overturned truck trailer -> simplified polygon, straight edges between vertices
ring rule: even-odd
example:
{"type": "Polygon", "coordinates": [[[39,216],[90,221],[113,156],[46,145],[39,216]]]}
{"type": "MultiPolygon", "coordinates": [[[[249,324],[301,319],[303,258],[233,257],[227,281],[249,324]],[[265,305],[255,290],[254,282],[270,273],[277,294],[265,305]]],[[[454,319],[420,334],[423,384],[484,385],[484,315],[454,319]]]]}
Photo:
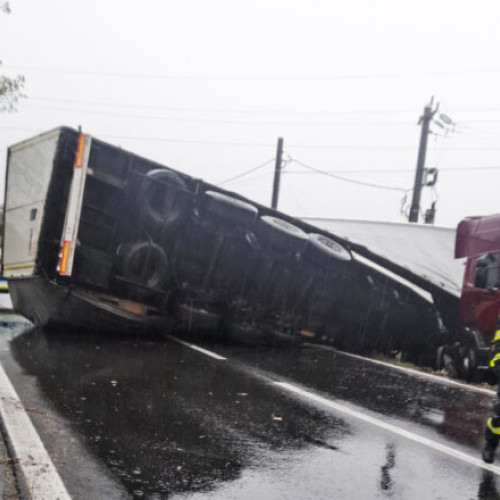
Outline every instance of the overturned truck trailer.
{"type": "Polygon", "coordinates": [[[276,341],[294,342],[305,336],[351,349],[429,351],[443,342],[432,301],[412,286],[378,266],[353,258],[350,243],[311,225],[71,129],[61,127],[8,148],[3,266],[15,309],[40,326],[143,332],[147,330],[165,331],[177,327],[225,336],[249,343],[276,341]]]}

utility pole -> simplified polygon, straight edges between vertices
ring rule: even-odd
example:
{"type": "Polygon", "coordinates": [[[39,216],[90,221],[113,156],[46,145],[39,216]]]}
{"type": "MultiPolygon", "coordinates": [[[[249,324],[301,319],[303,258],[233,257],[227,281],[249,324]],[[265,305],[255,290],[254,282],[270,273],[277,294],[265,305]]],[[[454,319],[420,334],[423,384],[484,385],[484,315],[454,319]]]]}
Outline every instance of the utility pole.
{"type": "Polygon", "coordinates": [[[275,166],[275,170],[273,188],[271,208],[277,209],[279,193],[280,185],[280,178],[282,166],[283,144],[283,138],[279,138],[277,144],[277,149],[275,166]]]}
{"type": "Polygon", "coordinates": [[[430,124],[439,107],[439,103],[434,110],[432,109],[433,105],[433,97],[429,105],[425,106],[423,115],[420,118],[418,124],[421,125],[421,133],[415,178],[411,205],[409,217],[409,222],[418,222],[420,207],[420,201],[423,182],[427,144],[430,124]]]}

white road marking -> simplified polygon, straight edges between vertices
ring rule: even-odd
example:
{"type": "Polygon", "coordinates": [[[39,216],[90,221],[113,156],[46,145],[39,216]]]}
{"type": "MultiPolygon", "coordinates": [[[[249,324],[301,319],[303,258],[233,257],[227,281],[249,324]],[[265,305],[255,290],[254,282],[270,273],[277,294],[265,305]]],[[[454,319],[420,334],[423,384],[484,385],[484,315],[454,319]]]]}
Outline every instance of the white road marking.
{"type": "MultiPolygon", "coordinates": [[[[268,376],[264,376],[271,384],[287,391],[328,407],[346,415],[363,421],[445,454],[453,458],[457,459],[474,466],[487,470],[500,476],[500,467],[492,464],[488,464],[477,458],[433,440],[419,435],[401,428],[397,426],[348,407],[313,393],[300,388],[287,382],[280,382],[268,376]]],[[[494,393],[486,389],[477,388],[429,374],[419,372],[376,360],[367,359],[354,354],[341,352],[327,346],[320,346],[335,350],[336,352],[393,368],[400,369],[411,374],[427,376],[435,380],[453,385],[458,385],[466,389],[477,390],[481,392],[494,393]]],[[[212,352],[181,340],[171,335],[166,336],[171,340],[219,360],[226,360],[227,358],[218,355],[212,352]]],[[[316,344],[307,344],[311,346],[318,347],[316,344]]],[[[252,369],[251,373],[256,374],[252,369]]]]}
{"type": "Polygon", "coordinates": [[[202,348],[194,344],[189,343],[181,340],[174,336],[170,335],[166,335],[167,338],[175,342],[202,353],[215,359],[220,360],[226,360],[226,358],[208,350],[202,348]]]}
{"type": "Polygon", "coordinates": [[[29,497],[34,500],[42,500],[53,499],[62,500],[71,499],[57,471],[7,375],[0,364],[0,416],[8,443],[14,456],[17,471],[21,474],[24,484],[27,488],[29,497]]]}
{"type": "Polygon", "coordinates": [[[379,419],[360,412],[300,388],[288,383],[275,381],[274,384],[287,391],[323,405],[349,416],[363,421],[398,435],[436,450],[467,463],[473,465],[500,475],[500,467],[491,464],[487,464],[479,459],[457,450],[391,424],[379,419]]]}
{"type": "Polygon", "coordinates": [[[370,363],[388,367],[392,369],[398,370],[416,377],[425,378],[439,382],[443,384],[456,386],[469,391],[477,392],[489,395],[495,395],[496,391],[489,389],[475,386],[453,380],[433,374],[419,371],[417,370],[370,358],[355,354],[338,350],[333,347],[324,345],[308,343],[303,344],[309,347],[314,347],[334,352],[344,356],[362,360],[370,363]]]}

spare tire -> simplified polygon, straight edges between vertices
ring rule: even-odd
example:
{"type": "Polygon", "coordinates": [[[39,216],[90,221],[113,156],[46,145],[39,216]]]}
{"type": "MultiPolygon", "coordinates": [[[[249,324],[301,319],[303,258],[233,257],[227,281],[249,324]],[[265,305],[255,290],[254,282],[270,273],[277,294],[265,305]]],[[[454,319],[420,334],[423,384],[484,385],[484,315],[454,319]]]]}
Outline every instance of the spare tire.
{"type": "Polygon", "coordinates": [[[261,216],[259,220],[258,237],[263,247],[269,251],[280,253],[295,253],[304,249],[308,240],[308,235],[300,228],[282,219],[272,216],[261,216]]]}
{"type": "Polygon", "coordinates": [[[183,179],[177,173],[164,169],[156,169],[148,172],[143,180],[139,201],[141,213],[145,224],[155,231],[172,226],[182,220],[187,213],[188,204],[187,187],[183,179]]]}
{"type": "Polygon", "coordinates": [[[167,271],[167,258],[163,249],[159,246],[153,243],[147,242],[140,242],[128,245],[124,245],[118,249],[118,268],[119,274],[128,280],[150,288],[157,289],[161,288],[165,282],[167,271]]]}
{"type": "Polygon", "coordinates": [[[253,226],[258,216],[258,209],[253,205],[220,192],[212,191],[206,191],[203,196],[201,203],[202,214],[214,217],[222,224],[226,223],[231,225],[235,225],[249,227],[253,226]]]}

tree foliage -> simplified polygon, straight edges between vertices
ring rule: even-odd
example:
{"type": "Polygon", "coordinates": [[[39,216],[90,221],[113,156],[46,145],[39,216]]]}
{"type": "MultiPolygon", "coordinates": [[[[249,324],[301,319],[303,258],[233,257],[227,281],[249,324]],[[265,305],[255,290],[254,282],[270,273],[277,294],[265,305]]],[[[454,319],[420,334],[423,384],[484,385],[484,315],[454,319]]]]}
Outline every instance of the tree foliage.
{"type": "MultiPolygon", "coordinates": [[[[0,112],[11,112],[16,110],[19,99],[25,96],[21,91],[24,87],[25,80],[24,76],[8,77],[0,74],[0,112]]],[[[8,2],[0,2],[0,11],[6,14],[10,14],[11,10],[8,2]]]]}
{"type": "Polygon", "coordinates": [[[0,112],[11,112],[16,110],[19,99],[24,96],[22,90],[24,86],[25,80],[24,76],[8,77],[0,74],[0,112]]]}

